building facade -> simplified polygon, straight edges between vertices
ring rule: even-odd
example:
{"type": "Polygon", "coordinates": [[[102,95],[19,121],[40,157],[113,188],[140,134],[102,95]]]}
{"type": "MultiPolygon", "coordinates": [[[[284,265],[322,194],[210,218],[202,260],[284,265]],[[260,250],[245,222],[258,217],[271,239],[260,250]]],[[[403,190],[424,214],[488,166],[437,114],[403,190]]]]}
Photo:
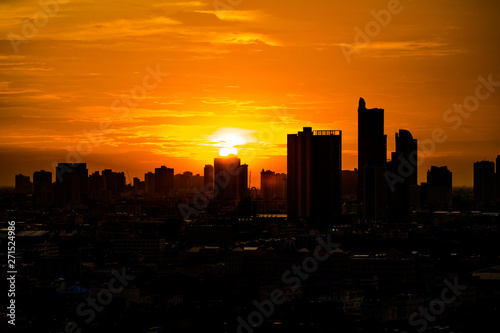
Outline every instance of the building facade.
{"type": "Polygon", "coordinates": [[[341,214],[341,131],[335,130],[328,130],[314,131],[309,127],[304,127],[302,132],[295,134],[288,134],[287,141],[287,187],[288,217],[295,218],[330,219],[341,214]]]}

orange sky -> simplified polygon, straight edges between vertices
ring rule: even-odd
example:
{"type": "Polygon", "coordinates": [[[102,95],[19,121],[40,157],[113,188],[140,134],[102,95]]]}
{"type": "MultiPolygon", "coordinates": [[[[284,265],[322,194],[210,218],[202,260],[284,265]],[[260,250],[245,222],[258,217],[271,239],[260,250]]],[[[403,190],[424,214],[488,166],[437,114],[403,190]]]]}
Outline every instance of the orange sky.
{"type": "Polygon", "coordinates": [[[91,172],[109,167],[143,179],[144,173],[162,165],[175,168],[175,174],[188,170],[202,174],[204,164],[212,163],[220,148],[236,143],[242,162],[250,165],[253,186],[259,187],[259,172],[263,168],[286,173],[286,135],[311,125],[315,129],[341,129],[343,136],[343,169],[353,169],[357,164],[357,105],[359,97],[365,98],[368,108],[385,108],[385,131],[388,136],[388,158],[394,149],[394,134],[399,129],[407,129],[419,140],[431,139],[433,128],[442,128],[448,138],[425,158],[419,170],[419,181],[425,181],[425,172],[432,165],[448,165],[452,172],[454,186],[472,185],[472,163],[482,159],[493,160],[500,152],[499,120],[500,88],[481,101],[479,107],[455,129],[443,119],[444,112],[475,93],[479,75],[500,82],[500,39],[500,10],[496,1],[442,0],[403,0],[396,6],[390,1],[331,1],[221,0],[214,1],[65,0],[44,9],[34,0],[3,0],[0,6],[0,92],[0,118],[3,126],[0,138],[0,185],[13,185],[15,173],[30,175],[37,170],[53,170],[52,162],[66,162],[68,150],[86,149],[72,154],[70,160],[86,162],[91,172]],[[371,13],[392,10],[390,22],[377,23],[371,13]],[[364,30],[370,28],[366,45],[355,44],[356,29],[364,30]],[[343,54],[342,44],[353,52],[349,62],[343,54]],[[150,73],[155,71],[161,72],[156,80],[150,73]]]}

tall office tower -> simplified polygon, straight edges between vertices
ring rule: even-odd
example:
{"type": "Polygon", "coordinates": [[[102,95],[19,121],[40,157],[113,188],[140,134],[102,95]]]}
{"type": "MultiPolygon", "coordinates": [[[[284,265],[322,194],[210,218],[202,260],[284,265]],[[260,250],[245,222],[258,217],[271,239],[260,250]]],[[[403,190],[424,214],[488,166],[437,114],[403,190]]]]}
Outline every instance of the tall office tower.
{"type": "Polygon", "coordinates": [[[192,190],[193,184],[193,173],[189,171],[186,171],[185,173],[179,174],[174,175],[174,192],[178,194],[182,193],[186,193],[191,190],[192,190]]]}
{"type": "Polygon", "coordinates": [[[165,167],[164,165],[159,168],[155,168],[155,191],[162,196],[170,197],[173,195],[174,177],[174,169],[165,167]]]}
{"type": "Polygon", "coordinates": [[[93,199],[100,200],[110,200],[119,197],[124,190],[125,190],[126,184],[124,172],[114,172],[109,169],[103,170],[101,176],[98,171],[97,171],[90,175],[88,180],[89,186],[89,197],[93,199]]]}
{"type": "Polygon", "coordinates": [[[145,182],[140,180],[138,177],[134,177],[133,180],[133,187],[135,192],[144,192],[145,190],[145,182]]]}
{"type": "Polygon", "coordinates": [[[207,164],[204,168],[204,191],[207,193],[213,193],[214,187],[214,167],[211,165],[207,164]]]}
{"type": "Polygon", "coordinates": [[[358,201],[362,204],[363,210],[363,218],[373,220],[382,220],[386,218],[387,212],[387,188],[381,184],[386,184],[384,175],[387,168],[387,137],[384,133],[384,109],[375,108],[373,109],[367,109],[364,99],[360,97],[358,109],[358,201]]]}
{"type": "Polygon", "coordinates": [[[430,210],[447,209],[451,206],[452,192],[452,172],[445,166],[439,167],[435,166],[431,166],[431,169],[427,173],[427,182],[426,186],[427,192],[427,199],[430,210]]]}
{"type": "MultiPolygon", "coordinates": [[[[214,158],[214,177],[215,181],[214,188],[214,198],[219,201],[234,200],[238,198],[241,193],[238,185],[242,180],[240,177],[240,173],[246,169],[240,167],[240,160],[236,155],[232,155],[214,158]]],[[[244,186],[243,182],[240,186],[244,186]]]]}
{"type": "Polygon", "coordinates": [[[488,161],[474,162],[474,200],[477,202],[481,202],[486,203],[494,200],[495,196],[495,163],[488,161]]]}
{"type": "Polygon", "coordinates": [[[93,199],[94,200],[104,200],[105,198],[104,184],[104,180],[102,176],[100,175],[99,171],[96,171],[90,175],[88,179],[89,198],[93,199]]]}
{"type": "Polygon", "coordinates": [[[240,170],[238,174],[238,185],[237,183],[238,191],[238,197],[241,201],[249,196],[248,181],[248,166],[247,164],[243,164],[241,165],[240,166],[240,170]]]}
{"type": "Polygon", "coordinates": [[[197,189],[197,190],[202,192],[204,189],[204,176],[199,175],[201,174],[197,174],[192,176],[191,185],[191,190],[197,189]]]}
{"type": "Polygon", "coordinates": [[[32,184],[29,176],[25,176],[21,174],[15,176],[15,188],[16,192],[21,193],[31,193],[32,191],[32,184]]]}
{"type": "Polygon", "coordinates": [[[266,201],[270,201],[274,199],[286,199],[287,193],[287,174],[283,173],[276,173],[269,170],[265,171],[262,168],[261,175],[261,192],[262,198],[266,201]]]}
{"type": "Polygon", "coordinates": [[[52,182],[52,172],[48,172],[44,170],[40,170],[42,171],[37,171],[33,173],[33,191],[35,202],[38,206],[44,206],[49,205],[53,203],[54,195],[54,190],[52,182]]]}
{"type": "Polygon", "coordinates": [[[188,189],[192,189],[193,185],[193,173],[189,171],[185,171],[182,175],[181,180],[181,188],[188,189]]]}
{"type": "Polygon", "coordinates": [[[312,127],[304,127],[302,132],[287,135],[287,184],[288,216],[294,218],[328,219],[341,215],[341,131],[331,130],[312,131],[312,127]]]}
{"type": "Polygon", "coordinates": [[[398,134],[396,132],[396,152],[401,154],[402,158],[406,161],[413,167],[414,171],[410,172],[409,171],[410,175],[406,177],[408,179],[410,186],[417,186],[418,172],[417,173],[418,161],[418,140],[413,138],[412,134],[409,131],[400,129],[398,134]]]}
{"type": "Polygon", "coordinates": [[[88,197],[88,170],[85,163],[59,163],[56,169],[56,205],[63,206],[69,204],[81,204],[85,202],[88,197]]]}
{"type": "Polygon", "coordinates": [[[407,219],[411,210],[416,208],[418,202],[417,197],[417,165],[418,153],[417,140],[413,138],[409,131],[400,129],[396,136],[396,151],[391,156],[392,158],[389,164],[389,171],[399,178],[390,187],[389,197],[390,215],[398,219],[407,219]]]}
{"type": "Polygon", "coordinates": [[[269,170],[265,172],[262,168],[261,175],[261,192],[262,196],[265,201],[269,201],[273,199],[276,193],[276,176],[275,172],[269,170]]]}
{"type": "Polygon", "coordinates": [[[102,171],[102,175],[104,179],[105,183],[105,188],[108,194],[108,195],[116,197],[116,196],[120,196],[121,193],[125,191],[126,185],[126,180],[124,172],[114,172],[110,169],[106,169],[102,171]]]}
{"type": "Polygon", "coordinates": [[[270,201],[274,199],[285,199],[286,195],[287,175],[283,173],[276,173],[269,170],[265,171],[262,168],[261,175],[261,192],[262,196],[265,201],[270,201]]]}
{"type": "Polygon", "coordinates": [[[286,200],[287,198],[287,174],[285,173],[277,173],[276,176],[276,198],[286,200]]]}
{"type": "Polygon", "coordinates": [[[149,196],[153,196],[156,192],[156,188],[155,173],[151,172],[149,172],[145,174],[145,191],[149,196]]]}
{"type": "Polygon", "coordinates": [[[191,193],[196,190],[199,191],[204,191],[204,177],[199,175],[200,174],[193,175],[193,173],[187,170],[185,173],[179,174],[174,175],[174,192],[178,196],[186,195],[187,193],[191,193]]]}

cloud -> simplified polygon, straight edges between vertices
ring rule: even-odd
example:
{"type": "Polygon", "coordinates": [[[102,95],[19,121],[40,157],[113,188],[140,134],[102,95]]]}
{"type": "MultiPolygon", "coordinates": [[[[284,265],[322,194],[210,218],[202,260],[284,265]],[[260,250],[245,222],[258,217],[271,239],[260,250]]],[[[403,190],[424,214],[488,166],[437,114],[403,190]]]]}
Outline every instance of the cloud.
{"type": "Polygon", "coordinates": [[[170,16],[177,21],[178,21],[185,25],[194,26],[216,26],[224,24],[214,13],[206,11],[200,11],[192,12],[181,11],[170,16]]]}
{"type": "Polygon", "coordinates": [[[263,11],[257,10],[243,10],[237,9],[239,10],[216,10],[196,11],[202,13],[207,13],[215,15],[218,19],[227,22],[256,22],[260,20],[266,16],[263,11]]]}
{"type": "Polygon", "coordinates": [[[362,57],[364,52],[368,56],[380,58],[383,57],[390,57],[409,56],[413,57],[422,56],[445,56],[464,52],[464,50],[452,47],[448,43],[440,42],[414,41],[373,41],[365,45],[349,44],[341,43],[336,45],[348,48],[352,48],[360,52],[358,55],[362,57]]]}

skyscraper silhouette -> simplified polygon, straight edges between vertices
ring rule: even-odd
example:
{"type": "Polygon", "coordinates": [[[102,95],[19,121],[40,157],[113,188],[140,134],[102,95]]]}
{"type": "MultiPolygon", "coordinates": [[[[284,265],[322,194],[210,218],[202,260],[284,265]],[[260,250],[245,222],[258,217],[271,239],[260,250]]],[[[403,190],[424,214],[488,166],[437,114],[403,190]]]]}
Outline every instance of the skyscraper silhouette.
{"type": "Polygon", "coordinates": [[[386,218],[387,212],[387,185],[385,179],[384,174],[387,169],[387,137],[384,133],[384,109],[377,108],[371,109],[367,109],[364,99],[360,97],[358,109],[358,200],[363,206],[363,218],[373,220],[382,220],[386,218]]]}
{"type": "Polygon", "coordinates": [[[482,202],[486,203],[494,200],[495,196],[495,163],[488,161],[474,162],[474,200],[477,202],[482,202]]]}
{"type": "Polygon", "coordinates": [[[208,164],[204,166],[204,191],[208,193],[212,193],[214,189],[214,168],[212,165],[208,164]]]}
{"type": "Polygon", "coordinates": [[[37,171],[33,173],[33,191],[35,202],[38,206],[42,206],[49,205],[53,203],[53,195],[54,191],[52,181],[52,173],[44,170],[40,170],[42,171],[37,171]]]}
{"type": "Polygon", "coordinates": [[[396,132],[396,153],[400,154],[404,160],[408,161],[414,169],[407,178],[411,186],[417,186],[418,173],[417,172],[418,164],[417,166],[418,158],[418,140],[414,139],[411,133],[406,130],[400,129],[398,134],[396,132]]]}
{"type": "Polygon", "coordinates": [[[275,193],[276,181],[276,177],[275,172],[269,170],[265,171],[262,168],[261,175],[261,194],[264,200],[266,201],[270,201],[273,197],[275,193]]]}
{"type": "Polygon", "coordinates": [[[240,165],[241,161],[236,155],[230,154],[232,155],[214,158],[214,178],[215,182],[214,187],[214,198],[219,201],[233,200],[238,199],[245,199],[248,195],[248,165],[244,164],[240,165]]]}
{"type": "Polygon", "coordinates": [[[274,199],[286,199],[286,174],[280,173],[276,173],[269,170],[265,171],[262,168],[261,175],[261,195],[264,201],[270,201],[274,199]]]}
{"type": "Polygon", "coordinates": [[[126,181],[124,172],[114,172],[109,169],[103,170],[101,176],[98,171],[96,171],[90,175],[88,180],[89,188],[89,196],[91,199],[102,200],[110,200],[113,198],[119,197],[121,193],[125,190],[126,185],[126,181]]]}
{"type": "Polygon", "coordinates": [[[165,196],[169,197],[173,195],[174,175],[174,169],[165,167],[164,165],[159,168],[155,168],[155,191],[161,195],[161,196],[165,196]]]}
{"type": "Polygon", "coordinates": [[[29,176],[25,176],[21,174],[19,174],[15,176],[15,188],[16,192],[21,193],[31,193],[32,191],[32,184],[29,176]]]}
{"type": "Polygon", "coordinates": [[[312,131],[312,127],[304,127],[302,132],[295,134],[288,134],[287,141],[287,164],[288,168],[287,179],[287,186],[288,214],[290,218],[309,218],[326,220],[341,214],[341,131],[331,130],[312,131]]]}
{"type": "Polygon", "coordinates": [[[145,192],[150,196],[154,196],[156,192],[156,188],[155,173],[151,172],[147,172],[145,175],[145,192]]]}
{"type": "Polygon", "coordinates": [[[396,151],[391,156],[391,161],[389,164],[389,171],[401,178],[394,182],[388,197],[390,210],[389,215],[394,218],[399,220],[408,218],[411,210],[416,208],[417,202],[417,161],[418,157],[417,142],[409,131],[400,129],[395,138],[396,151]]]}
{"type": "Polygon", "coordinates": [[[243,163],[240,167],[240,171],[238,175],[238,197],[241,201],[242,200],[248,197],[248,165],[243,163]]]}
{"type": "Polygon", "coordinates": [[[69,204],[81,204],[85,202],[88,197],[88,170],[85,163],[58,163],[56,170],[56,204],[62,206],[69,204]]]}
{"type": "Polygon", "coordinates": [[[427,199],[430,210],[444,209],[448,209],[451,204],[452,192],[452,172],[445,166],[438,167],[436,166],[431,166],[431,168],[427,173],[427,183],[423,184],[425,189],[427,193],[427,199]]]}

